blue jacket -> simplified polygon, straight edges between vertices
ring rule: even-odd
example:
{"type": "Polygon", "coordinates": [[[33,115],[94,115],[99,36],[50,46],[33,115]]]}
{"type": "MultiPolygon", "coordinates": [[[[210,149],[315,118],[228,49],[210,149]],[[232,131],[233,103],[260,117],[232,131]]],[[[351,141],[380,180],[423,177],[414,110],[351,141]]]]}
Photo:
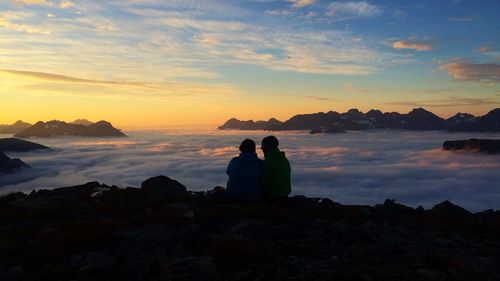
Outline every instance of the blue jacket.
{"type": "Polygon", "coordinates": [[[262,161],[258,158],[256,153],[241,153],[239,157],[234,157],[229,163],[226,172],[229,177],[226,188],[226,194],[231,197],[248,201],[259,200],[261,196],[261,177],[262,161]]]}

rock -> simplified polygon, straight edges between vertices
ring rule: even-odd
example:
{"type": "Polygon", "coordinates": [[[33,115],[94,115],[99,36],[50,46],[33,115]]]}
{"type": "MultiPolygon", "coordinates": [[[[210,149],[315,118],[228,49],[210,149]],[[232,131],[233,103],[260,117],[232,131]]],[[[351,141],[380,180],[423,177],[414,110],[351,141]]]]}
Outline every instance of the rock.
{"type": "Polygon", "coordinates": [[[188,197],[189,195],[187,191],[186,187],[177,181],[165,176],[157,176],[148,179],[141,184],[141,191],[151,196],[156,197],[184,198],[188,197]]]}
{"type": "Polygon", "coordinates": [[[23,267],[18,265],[19,266],[14,266],[10,268],[3,272],[0,272],[0,280],[5,281],[20,281],[25,280],[25,272],[23,267]]]}
{"type": "Polygon", "coordinates": [[[35,150],[41,150],[48,149],[50,148],[33,142],[31,142],[15,138],[2,138],[4,139],[0,139],[0,151],[24,152],[27,152],[35,150]]]}
{"type": "Polygon", "coordinates": [[[417,275],[425,280],[432,281],[444,281],[448,280],[448,274],[447,274],[444,272],[431,269],[423,268],[417,270],[417,275]]]}
{"type": "Polygon", "coordinates": [[[178,259],[161,261],[160,263],[161,273],[161,277],[165,280],[219,280],[220,278],[219,273],[215,264],[211,257],[202,256],[200,257],[187,257],[178,259]]]}
{"type": "Polygon", "coordinates": [[[467,217],[471,215],[471,213],[465,209],[461,207],[457,206],[450,202],[450,201],[446,200],[434,206],[431,210],[432,213],[435,214],[450,217],[467,217]]]}

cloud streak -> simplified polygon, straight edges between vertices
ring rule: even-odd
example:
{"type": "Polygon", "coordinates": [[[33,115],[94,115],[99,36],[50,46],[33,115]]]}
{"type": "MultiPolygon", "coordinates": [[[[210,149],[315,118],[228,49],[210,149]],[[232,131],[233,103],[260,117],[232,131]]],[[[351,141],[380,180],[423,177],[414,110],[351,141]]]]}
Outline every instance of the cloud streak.
{"type": "Polygon", "coordinates": [[[393,105],[400,105],[414,107],[442,108],[451,107],[466,107],[487,106],[491,106],[500,105],[500,100],[496,99],[486,98],[472,98],[452,96],[448,98],[440,99],[412,101],[390,102],[384,104],[393,105]]]}
{"type": "MultiPolygon", "coordinates": [[[[16,79],[8,78],[4,78],[7,82],[12,83],[11,90],[29,90],[29,94],[34,95],[40,94],[41,96],[48,94],[42,89],[37,89],[43,85],[42,88],[49,89],[53,92],[63,95],[72,95],[95,96],[95,90],[99,91],[99,96],[105,96],[109,94],[116,97],[127,98],[133,97],[137,98],[156,99],[169,98],[173,96],[185,96],[200,95],[204,96],[233,95],[241,93],[238,89],[229,85],[213,83],[207,84],[180,82],[173,81],[160,83],[156,82],[140,82],[118,81],[86,79],[57,74],[30,71],[26,71],[6,69],[0,69],[0,81],[4,80],[1,74],[8,75],[16,79]],[[30,81],[38,82],[34,85],[30,81]],[[18,84],[12,82],[18,80],[18,84]],[[77,89],[82,89],[79,91],[74,91],[77,89]],[[122,91],[116,91],[117,89],[122,91]]],[[[4,83],[7,87],[8,83],[4,83]]]]}
{"type": "Polygon", "coordinates": [[[491,83],[500,83],[500,64],[496,63],[476,63],[471,61],[465,60],[455,60],[448,63],[440,65],[440,69],[447,72],[454,80],[459,81],[469,81],[491,83]]]}
{"type": "Polygon", "coordinates": [[[382,13],[381,8],[375,5],[369,3],[365,1],[354,2],[353,0],[348,2],[334,2],[329,5],[327,11],[327,15],[340,18],[346,19],[367,18],[376,16],[382,13]]]}
{"type": "Polygon", "coordinates": [[[292,7],[296,8],[300,8],[308,6],[313,4],[317,1],[315,0],[288,0],[288,1],[293,3],[292,6],[292,7]]]}

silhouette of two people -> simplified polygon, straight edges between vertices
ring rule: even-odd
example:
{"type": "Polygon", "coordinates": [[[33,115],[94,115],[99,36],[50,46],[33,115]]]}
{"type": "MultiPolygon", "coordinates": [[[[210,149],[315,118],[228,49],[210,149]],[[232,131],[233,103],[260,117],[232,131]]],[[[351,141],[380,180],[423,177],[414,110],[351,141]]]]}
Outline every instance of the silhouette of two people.
{"type": "Polygon", "coordinates": [[[277,138],[273,136],[263,138],[261,148],[264,154],[264,161],[258,158],[256,152],[256,145],[254,141],[250,139],[245,139],[239,147],[240,155],[230,160],[226,172],[229,177],[226,188],[226,194],[230,197],[237,199],[248,201],[255,201],[263,198],[272,200],[287,197],[291,191],[291,180],[290,182],[291,170],[290,164],[283,151],[278,150],[279,142],[277,138]]]}

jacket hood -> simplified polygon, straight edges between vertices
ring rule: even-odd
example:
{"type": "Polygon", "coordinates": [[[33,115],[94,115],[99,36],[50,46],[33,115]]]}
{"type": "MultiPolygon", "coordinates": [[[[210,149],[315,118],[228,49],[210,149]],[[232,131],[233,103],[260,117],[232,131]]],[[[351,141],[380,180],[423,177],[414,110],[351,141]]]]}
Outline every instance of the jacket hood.
{"type": "Polygon", "coordinates": [[[272,150],[266,153],[265,152],[265,157],[268,158],[286,158],[285,156],[285,152],[280,151],[278,148],[276,148],[272,150]]]}
{"type": "Polygon", "coordinates": [[[249,161],[253,160],[258,159],[257,154],[254,152],[242,152],[244,153],[240,153],[239,158],[245,161],[249,161]]]}

